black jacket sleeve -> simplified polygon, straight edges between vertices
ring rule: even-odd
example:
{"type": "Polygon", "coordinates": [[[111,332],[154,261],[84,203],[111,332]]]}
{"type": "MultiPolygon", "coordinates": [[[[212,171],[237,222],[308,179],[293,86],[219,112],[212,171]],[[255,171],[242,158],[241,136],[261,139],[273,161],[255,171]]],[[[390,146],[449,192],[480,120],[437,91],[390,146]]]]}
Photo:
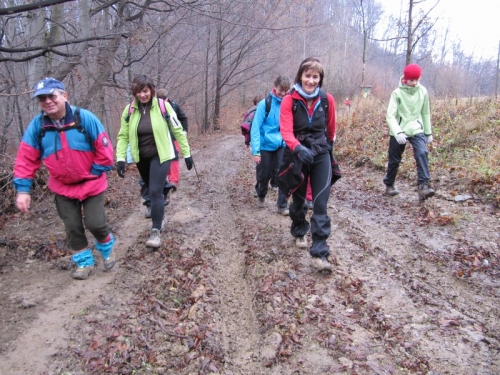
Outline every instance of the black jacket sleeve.
{"type": "Polygon", "coordinates": [[[171,100],[169,100],[170,103],[177,115],[177,117],[180,122],[182,126],[184,131],[187,133],[188,131],[188,120],[186,115],[182,109],[178,104],[171,100]]]}

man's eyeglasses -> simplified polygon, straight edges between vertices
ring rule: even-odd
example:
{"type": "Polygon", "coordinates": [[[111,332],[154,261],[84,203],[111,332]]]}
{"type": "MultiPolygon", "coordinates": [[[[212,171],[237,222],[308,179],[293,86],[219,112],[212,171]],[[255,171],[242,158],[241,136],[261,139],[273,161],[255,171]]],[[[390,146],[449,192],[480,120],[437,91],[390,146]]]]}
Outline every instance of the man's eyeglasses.
{"type": "Polygon", "coordinates": [[[47,99],[47,97],[50,101],[54,101],[57,97],[59,95],[55,94],[50,94],[48,95],[38,95],[37,98],[38,102],[41,103],[45,102],[47,99]]]}

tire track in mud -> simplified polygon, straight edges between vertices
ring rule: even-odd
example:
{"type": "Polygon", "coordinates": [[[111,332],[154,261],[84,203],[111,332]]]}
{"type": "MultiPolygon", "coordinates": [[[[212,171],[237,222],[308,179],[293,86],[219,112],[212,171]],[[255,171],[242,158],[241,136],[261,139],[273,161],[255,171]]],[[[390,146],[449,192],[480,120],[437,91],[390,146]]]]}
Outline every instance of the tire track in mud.
{"type": "MultiPolygon", "coordinates": [[[[419,203],[406,203],[404,197],[389,198],[371,195],[352,189],[348,194],[341,193],[336,207],[337,227],[343,247],[337,249],[340,257],[346,259],[353,253],[355,262],[342,261],[341,264],[348,265],[348,273],[364,281],[369,300],[376,301],[383,314],[402,327],[407,347],[412,349],[413,354],[427,359],[433,370],[446,371],[453,369],[459,373],[494,374],[500,367],[498,358],[499,342],[497,337],[499,330],[498,324],[499,314],[495,306],[498,302],[497,293],[490,293],[491,288],[486,288],[480,283],[489,277],[479,275],[473,282],[457,279],[450,268],[439,266],[434,254],[440,254],[456,242],[462,228],[441,229],[435,226],[420,226],[416,223],[415,216],[419,203]],[[366,210],[364,215],[360,215],[360,206],[366,210]]],[[[434,201],[424,203],[431,210],[440,211],[450,209],[444,201],[434,201]]],[[[471,241],[480,241],[477,237],[471,241]]]]}
{"type": "MultiPolygon", "coordinates": [[[[245,256],[241,248],[241,234],[242,228],[238,227],[237,219],[245,208],[241,207],[233,208],[231,203],[230,192],[240,167],[239,161],[243,156],[244,150],[239,142],[235,142],[235,136],[230,136],[226,143],[224,139],[218,140],[217,154],[212,156],[203,154],[203,150],[193,156],[202,180],[197,189],[197,209],[203,206],[202,210],[208,214],[197,226],[204,227],[205,237],[204,241],[211,243],[213,248],[212,255],[207,254],[203,256],[212,256],[210,263],[217,265],[213,275],[214,290],[220,305],[220,310],[216,319],[220,331],[224,355],[224,373],[239,374],[251,374],[262,373],[262,369],[259,359],[259,344],[261,340],[258,323],[253,310],[251,290],[245,278],[245,256]]],[[[192,175],[189,182],[193,181],[192,175]]]]}

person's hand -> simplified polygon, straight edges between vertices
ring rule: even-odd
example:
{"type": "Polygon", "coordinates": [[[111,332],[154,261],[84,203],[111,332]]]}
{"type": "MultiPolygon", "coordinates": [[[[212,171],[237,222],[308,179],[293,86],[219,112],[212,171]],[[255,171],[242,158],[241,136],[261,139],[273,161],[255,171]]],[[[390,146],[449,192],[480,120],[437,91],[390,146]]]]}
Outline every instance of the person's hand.
{"type": "Polygon", "coordinates": [[[187,169],[190,170],[193,168],[194,164],[193,160],[191,156],[190,156],[186,158],[185,157],[185,161],[187,169]]]}
{"type": "Polygon", "coordinates": [[[304,146],[299,144],[299,145],[295,147],[294,151],[298,156],[301,161],[306,164],[312,164],[314,160],[314,155],[311,150],[304,146]]]}
{"type": "Polygon", "coordinates": [[[125,176],[125,162],[123,161],[118,161],[117,166],[117,173],[119,177],[124,178],[125,176]]]}
{"type": "Polygon", "coordinates": [[[404,133],[400,133],[398,134],[397,134],[395,138],[396,138],[397,142],[402,145],[407,143],[407,138],[405,134],[404,133]]]}
{"type": "Polygon", "coordinates": [[[30,194],[26,193],[18,193],[16,197],[16,207],[22,212],[28,212],[31,202],[31,198],[30,194]]]}
{"type": "Polygon", "coordinates": [[[433,136],[431,135],[427,135],[426,138],[426,143],[429,144],[433,142],[433,136]]]}
{"type": "Polygon", "coordinates": [[[261,160],[261,159],[260,155],[253,155],[253,160],[257,163],[255,164],[259,164],[261,160]]]}

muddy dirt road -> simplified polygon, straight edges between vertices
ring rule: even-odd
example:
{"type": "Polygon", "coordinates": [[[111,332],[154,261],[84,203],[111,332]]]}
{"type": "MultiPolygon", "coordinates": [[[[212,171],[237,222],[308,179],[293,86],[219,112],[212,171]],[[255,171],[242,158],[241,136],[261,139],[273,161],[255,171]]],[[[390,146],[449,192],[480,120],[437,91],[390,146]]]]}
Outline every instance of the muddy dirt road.
{"type": "Polygon", "coordinates": [[[270,193],[265,209],[259,209],[253,196],[254,166],[240,134],[219,134],[192,140],[193,156],[200,179],[181,162],[181,184],[168,207],[161,251],[151,252],[144,247],[150,227],[138,194],[137,172],[131,167],[123,181],[111,175],[108,196],[108,217],[117,238],[118,266],[106,274],[99,263],[97,272],[86,282],[72,281],[62,258],[55,256],[65,235],[50,198],[37,203],[28,215],[14,215],[1,231],[0,251],[0,374],[377,374],[474,374],[491,375],[500,373],[500,230],[500,213],[474,200],[457,203],[446,194],[454,179],[443,175],[436,198],[419,204],[413,184],[399,182],[400,197],[383,197],[382,172],[364,168],[343,168],[344,177],[334,186],[328,206],[333,228],[329,242],[335,267],[332,275],[317,274],[311,266],[308,251],[297,249],[289,232],[290,219],[276,213],[276,193],[270,193]]]}

